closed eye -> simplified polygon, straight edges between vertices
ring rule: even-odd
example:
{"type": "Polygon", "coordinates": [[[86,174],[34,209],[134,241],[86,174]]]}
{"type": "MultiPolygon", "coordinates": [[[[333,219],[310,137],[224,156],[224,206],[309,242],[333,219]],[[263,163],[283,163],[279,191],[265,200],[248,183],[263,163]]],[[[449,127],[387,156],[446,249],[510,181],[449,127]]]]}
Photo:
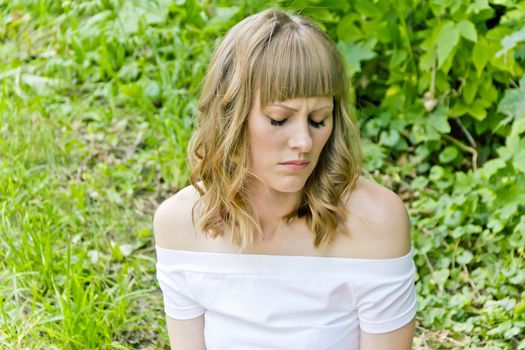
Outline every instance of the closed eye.
{"type": "Polygon", "coordinates": [[[319,128],[324,127],[325,123],[324,120],[320,122],[316,122],[312,120],[310,120],[310,124],[315,128],[319,128]]]}
{"type": "MultiPolygon", "coordinates": [[[[271,118],[269,118],[272,126],[276,126],[276,127],[284,125],[286,123],[287,119],[279,120],[275,120],[271,118]]],[[[324,127],[325,124],[324,120],[320,122],[316,122],[310,119],[309,121],[311,126],[315,128],[319,128],[324,127]]]]}
{"type": "Polygon", "coordinates": [[[276,126],[281,126],[285,124],[286,120],[287,119],[281,120],[275,120],[271,118],[269,118],[271,123],[271,125],[276,126]]]}

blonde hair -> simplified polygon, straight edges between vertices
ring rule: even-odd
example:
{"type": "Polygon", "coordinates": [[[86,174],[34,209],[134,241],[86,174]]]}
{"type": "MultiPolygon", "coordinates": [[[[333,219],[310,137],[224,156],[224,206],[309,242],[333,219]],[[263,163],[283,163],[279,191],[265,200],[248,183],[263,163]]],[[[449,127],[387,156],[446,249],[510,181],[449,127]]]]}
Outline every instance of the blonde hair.
{"type": "Polygon", "coordinates": [[[228,229],[232,234],[232,242],[244,248],[254,243],[256,233],[263,233],[252,208],[247,200],[246,185],[249,174],[249,150],[247,136],[247,117],[251,108],[254,92],[259,90],[261,106],[298,97],[321,96],[334,96],[334,124],[332,132],[319,158],[318,164],[306,182],[301,200],[295,210],[284,217],[288,222],[296,217],[304,217],[311,231],[315,236],[314,244],[316,248],[324,242],[330,242],[338,231],[348,234],[345,224],[347,216],[345,199],[354,187],[362,168],[362,159],[359,132],[347,108],[348,82],[343,61],[333,42],[309,19],[274,9],[269,9],[246,18],[231,28],[214,54],[204,81],[198,108],[197,128],[189,142],[188,155],[192,170],[190,181],[200,194],[200,199],[193,208],[193,215],[198,207],[197,229],[212,237],[223,235],[228,229]]]}

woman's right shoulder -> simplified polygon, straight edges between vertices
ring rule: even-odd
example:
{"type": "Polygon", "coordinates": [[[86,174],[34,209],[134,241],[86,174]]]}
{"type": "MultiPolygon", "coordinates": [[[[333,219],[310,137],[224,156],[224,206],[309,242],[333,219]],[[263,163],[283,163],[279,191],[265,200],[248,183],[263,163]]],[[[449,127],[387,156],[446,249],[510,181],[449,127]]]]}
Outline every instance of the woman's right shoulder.
{"type": "Polygon", "coordinates": [[[193,250],[196,239],[195,231],[192,220],[192,210],[194,205],[199,198],[199,194],[193,186],[189,185],[163,201],[157,208],[154,214],[153,225],[155,240],[155,244],[160,247],[168,249],[193,250]]]}

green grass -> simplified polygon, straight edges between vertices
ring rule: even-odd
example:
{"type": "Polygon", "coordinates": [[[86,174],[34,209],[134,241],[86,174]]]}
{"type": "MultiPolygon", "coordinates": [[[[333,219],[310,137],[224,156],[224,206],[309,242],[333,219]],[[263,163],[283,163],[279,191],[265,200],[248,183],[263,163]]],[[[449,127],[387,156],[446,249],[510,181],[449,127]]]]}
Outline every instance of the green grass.
{"type": "MultiPolygon", "coordinates": [[[[8,19],[0,25],[2,38],[0,69],[2,81],[0,128],[0,247],[0,348],[33,349],[101,349],[168,348],[160,293],[155,282],[151,225],[152,213],[159,201],[184,183],[187,175],[184,166],[185,142],[190,131],[193,105],[187,102],[193,87],[181,66],[185,59],[168,61],[164,56],[171,54],[154,42],[157,36],[174,34],[167,28],[148,28],[152,32],[132,34],[119,32],[111,19],[117,13],[108,9],[98,23],[93,13],[105,10],[94,2],[82,2],[57,16],[50,3],[41,2],[1,5],[1,17],[8,19]],[[123,50],[129,50],[123,58],[117,54],[123,50]]],[[[195,70],[202,70],[205,56],[193,66],[195,70]]],[[[191,54],[188,50],[174,45],[169,49],[191,54]]]]}
{"type": "MultiPolygon", "coordinates": [[[[0,1],[0,349],[168,349],[161,294],[155,279],[155,259],[152,235],[152,214],[160,201],[187,183],[186,148],[192,129],[198,91],[212,49],[225,30],[249,12],[244,6],[222,7],[211,2],[186,1],[183,7],[172,1],[106,0],[70,1],[0,1]]],[[[411,204],[419,275],[418,288],[420,299],[415,349],[462,348],[496,349],[525,344],[523,339],[525,299],[522,285],[524,264],[519,228],[494,229],[496,219],[481,229],[490,214],[482,211],[471,221],[478,224],[459,226],[462,231],[452,230],[462,207],[491,208],[470,200],[473,195],[492,197],[481,180],[471,189],[473,181],[454,173],[457,193],[445,184],[448,180],[436,170],[428,181],[423,174],[410,184],[398,175],[415,171],[407,164],[383,168],[387,181],[376,171],[373,176],[399,189],[411,204]],[[472,257],[462,250],[475,240],[471,249],[476,254],[482,242],[490,247],[486,256],[472,259],[483,269],[467,270],[472,257]],[[501,234],[511,234],[510,246],[492,244],[507,241],[501,234]],[[462,234],[469,242],[458,244],[462,234]],[[500,248],[503,260],[496,260],[500,248]]],[[[510,187],[518,175],[511,173],[508,186],[495,178],[490,186],[506,196],[520,186],[510,187]]],[[[516,223],[524,208],[516,203],[510,216],[516,223]]],[[[260,8],[265,2],[249,2],[260,8]]]]}

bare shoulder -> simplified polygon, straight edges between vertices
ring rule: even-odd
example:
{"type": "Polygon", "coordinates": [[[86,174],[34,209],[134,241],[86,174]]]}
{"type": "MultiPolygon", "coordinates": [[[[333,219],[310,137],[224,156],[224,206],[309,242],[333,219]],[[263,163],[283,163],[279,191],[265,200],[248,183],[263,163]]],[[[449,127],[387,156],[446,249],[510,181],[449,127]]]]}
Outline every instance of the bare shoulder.
{"type": "Polygon", "coordinates": [[[351,235],[355,235],[369,258],[383,259],[394,258],[406,255],[410,251],[411,245],[410,222],[406,206],[396,193],[381,185],[367,179],[360,177],[347,202],[347,208],[350,214],[347,224],[351,235]]]}
{"type": "Polygon", "coordinates": [[[195,203],[199,199],[199,194],[193,186],[189,185],[163,201],[156,210],[154,215],[153,222],[155,241],[156,245],[163,248],[171,249],[190,250],[194,247],[195,237],[192,219],[192,209],[195,203]]]}

